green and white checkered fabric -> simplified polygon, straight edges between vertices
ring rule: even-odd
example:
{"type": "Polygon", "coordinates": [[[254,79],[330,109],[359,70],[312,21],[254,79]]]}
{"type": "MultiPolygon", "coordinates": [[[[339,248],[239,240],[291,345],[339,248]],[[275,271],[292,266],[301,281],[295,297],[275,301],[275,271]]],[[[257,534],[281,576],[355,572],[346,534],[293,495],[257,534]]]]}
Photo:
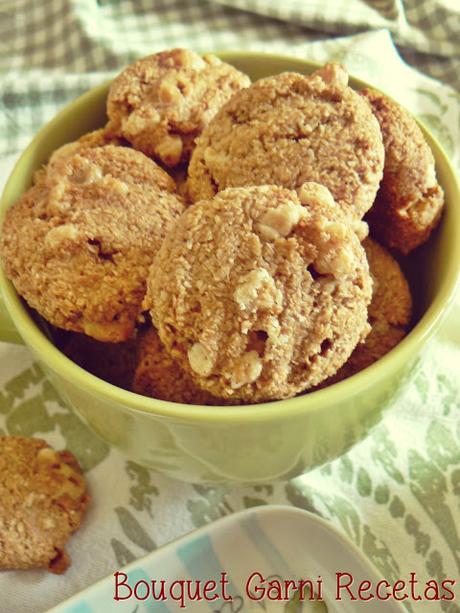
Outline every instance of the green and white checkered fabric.
{"type": "Polygon", "coordinates": [[[460,10],[447,6],[460,4],[457,0],[408,0],[404,4],[399,0],[288,0],[284,2],[272,0],[4,0],[0,4],[0,155],[17,152],[28,143],[34,132],[55,113],[57,109],[80,93],[98,83],[138,57],[166,48],[185,46],[200,51],[220,49],[239,49],[268,50],[300,55],[305,54],[307,41],[324,39],[328,34],[345,34],[363,30],[385,28],[393,33],[396,41],[408,48],[407,57],[438,78],[448,78],[453,86],[460,85],[460,52],[460,10]]]}
{"type": "Polygon", "coordinates": [[[313,29],[334,33],[340,32],[353,33],[365,30],[386,28],[392,33],[397,43],[423,53],[451,57],[460,56],[460,4],[455,0],[311,0],[290,0],[284,3],[277,0],[215,0],[222,4],[306,26],[313,29]]]}

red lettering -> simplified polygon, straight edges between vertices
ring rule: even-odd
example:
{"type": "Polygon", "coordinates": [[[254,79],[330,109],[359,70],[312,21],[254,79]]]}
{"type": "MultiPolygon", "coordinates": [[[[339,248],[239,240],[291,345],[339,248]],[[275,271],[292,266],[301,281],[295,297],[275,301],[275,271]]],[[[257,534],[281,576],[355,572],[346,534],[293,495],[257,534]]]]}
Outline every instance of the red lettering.
{"type": "Polygon", "coordinates": [[[229,582],[227,578],[227,573],[225,572],[221,572],[221,577],[220,582],[222,590],[222,599],[226,601],[232,601],[232,597],[226,593],[226,586],[227,588],[229,582]]]}
{"type": "Polygon", "coordinates": [[[114,572],[115,582],[115,591],[114,600],[118,601],[121,600],[125,600],[131,598],[132,594],[132,590],[127,581],[128,577],[126,573],[120,572],[114,572]],[[119,595],[119,587],[126,587],[129,591],[128,595],[123,597],[119,595]],[[120,583],[119,578],[121,576],[123,576],[123,579],[120,583]]]}
{"type": "Polygon", "coordinates": [[[299,600],[304,601],[307,599],[305,593],[305,588],[309,589],[308,590],[308,601],[316,600],[317,598],[314,593],[313,582],[307,579],[300,580],[298,585],[299,595],[299,600]]]}
{"type": "Polygon", "coordinates": [[[416,578],[416,574],[415,572],[411,572],[409,582],[411,590],[411,600],[415,601],[419,601],[423,599],[422,598],[421,596],[416,594],[415,591],[415,587],[417,583],[418,585],[418,581],[416,578]]]}
{"type": "Polygon", "coordinates": [[[180,608],[185,608],[184,587],[184,580],[174,580],[171,584],[169,591],[171,599],[179,603],[180,608]],[[180,587],[178,595],[174,591],[176,587],[180,587]]]}
{"type": "Polygon", "coordinates": [[[353,585],[354,580],[352,575],[346,572],[342,573],[338,572],[340,573],[336,573],[336,600],[340,601],[342,600],[341,591],[345,589],[350,597],[351,600],[353,601],[357,600],[350,589],[350,586],[353,585]],[[343,576],[347,582],[343,585],[341,581],[343,576]]]}
{"type": "Polygon", "coordinates": [[[278,601],[283,599],[280,580],[274,579],[268,582],[268,587],[266,590],[266,596],[269,600],[278,601]]]}
{"type": "MultiPolygon", "coordinates": [[[[290,592],[292,588],[292,598],[297,590],[297,582],[293,580],[289,579],[284,581],[283,585],[284,589],[284,593],[281,599],[284,600],[289,601],[291,598],[291,594],[290,592]]],[[[299,599],[302,600],[302,592],[300,592],[299,599]]],[[[300,583],[302,582],[299,582],[299,590],[300,588],[300,583]]]]}
{"type": "Polygon", "coordinates": [[[149,596],[149,584],[144,580],[139,580],[134,586],[134,595],[136,599],[141,601],[146,600],[149,596]],[[144,586],[145,590],[145,594],[143,597],[139,595],[138,590],[139,586],[144,586]]]}
{"type": "Polygon", "coordinates": [[[370,591],[370,590],[372,586],[371,582],[368,580],[364,580],[359,584],[358,591],[358,596],[359,600],[363,601],[367,601],[372,600],[375,598],[374,594],[370,593],[366,596],[363,594],[366,592],[370,591]]]}
{"type": "Polygon", "coordinates": [[[398,596],[398,592],[400,592],[406,588],[406,584],[404,580],[399,580],[394,583],[392,592],[393,598],[397,601],[402,601],[407,599],[409,594],[405,593],[400,597],[398,596]]]}
{"type": "Polygon", "coordinates": [[[322,578],[323,577],[319,576],[317,582],[317,590],[316,597],[318,600],[322,600],[322,578]]]}
{"type": "Polygon", "coordinates": [[[389,600],[391,596],[391,593],[387,591],[384,596],[381,593],[380,588],[384,585],[387,589],[391,587],[389,582],[385,580],[380,580],[376,585],[376,596],[378,600],[383,601],[389,600]]]}
{"type": "Polygon", "coordinates": [[[446,601],[450,601],[455,600],[455,596],[454,592],[445,584],[449,584],[453,587],[455,587],[457,581],[453,580],[447,579],[441,582],[442,589],[446,592],[448,592],[448,594],[443,594],[441,599],[446,601]]]}
{"type": "Polygon", "coordinates": [[[251,600],[256,601],[260,601],[265,595],[265,588],[264,588],[257,584],[253,588],[252,584],[253,580],[258,580],[260,584],[260,582],[264,582],[264,577],[258,572],[254,572],[249,576],[245,586],[245,590],[247,595],[251,600]]]}
{"type": "Polygon", "coordinates": [[[189,580],[185,581],[187,588],[187,594],[188,598],[192,601],[199,601],[203,600],[200,593],[200,581],[198,580],[196,581],[189,580]],[[193,591],[193,587],[194,585],[194,589],[193,591]]]}
{"type": "Polygon", "coordinates": [[[214,601],[219,598],[217,594],[215,594],[211,597],[206,594],[208,593],[206,592],[215,590],[217,585],[215,581],[213,580],[209,580],[205,582],[203,589],[203,596],[206,601],[214,601]]]}
{"type": "Polygon", "coordinates": [[[434,580],[429,580],[426,584],[426,586],[424,592],[424,596],[426,600],[431,601],[438,601],[440,600],[439,591],[439,587],[438,583],[434,580]],[[429,594],[430,591],[434,591],[434,595],[431,597],[429,594]]]}
{"type": "Polygon", "coordinates": [[[157,601],[163,601],[167,599],[165,587],[165,580],[162,580],[158,582],[156,580],[152,580],[151,582],[152,590],[152,598],[157,601]],[[160,587],[157,594],[156,589],[158,583],[160,587]]]}

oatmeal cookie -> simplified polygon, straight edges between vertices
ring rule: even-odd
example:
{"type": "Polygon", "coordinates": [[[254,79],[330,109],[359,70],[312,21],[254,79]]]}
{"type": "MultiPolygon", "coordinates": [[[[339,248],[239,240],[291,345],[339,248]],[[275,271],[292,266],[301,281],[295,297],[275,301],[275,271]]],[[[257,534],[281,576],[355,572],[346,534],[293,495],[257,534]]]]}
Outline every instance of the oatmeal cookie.
{"type": "Polygon", "coordinates": [[[321,388],[349,377],[374,363],[397,345],[407,333],[412,315],[412,299],[409,285],[397,261],[382,247],[374,240],[368,238],[362,243],[368,259],[371,276],[373,280],[373,294],[371,303],[368,310],[371,329],[364,342],[358,345],[342,368],[329,380],[323,383],[321,388]]]}
{"type": "Polygon", "coordinates": [[[328,187],[337,203],[351,218],[361,219],[373,203],[382,174],[384,153],[380,128],[367,103],[347,85],[348,75],[340,65],[326,65],[309,76],[293,73],[286,73],[262,79],[237,93],[216,115],[199,138],[190,163],[188,188],[192,201],[210,197],[217,192],[228,187],[273,184],[295,189],[307,181],[313,181],[328,187]]]}
{"type": "Polygon", "coordinates": [[[137,364],[133,385],[133,392],[167,401],[197,405],[218,405],[229,404],[225,400],[214,397],[208,392],[200,389],[192,379],[165,350],[154,328],[150,328],[142,336],[140,340],[137,364]]]}
{"type": "Polygon", "coordinates": [[[141,153],[127,148],[108,145],[104,147],[86,148],[71,156],[63,156],[48,170],[45,177],[23,195],[7,212],[1,235],[0,250],[7,274],[21,296],[49,322],[64,329],[84,333],[102,342],[121,342],[131,337],[144,297],[148,270],[165,234],[183,210],[183,204],[174,193],[175,185],[172,179],[153,162],[141,153]]]}
{"type": "Polygon", "coordinates": [[[109,133],[126,138],[135,148],[171,167],[188,160],[196,138],[221,106],[238,90],[249,85],[250,81],[247,76],[212,55],[200,56],[190,50],[174,49],[152,55],[139,60],[124,70],[112,83],[107,100],[108,128],[109,133]]]}
{"type": "Polygon", "coordinates": [[[51,155],[47,166],[52,169],[60,159],[64,157],[69,157],[88,147],[101,147],[109,145],[118,146],[128,144],[122,139],[109,136],[105,128],[101,128],[91,132],[83,134],[79,139],[63,145],[54,151],[51,155]]]}
{"type": "Polygon", "coordinates": [[[42,568],[58,574],[64,572],[70,564],[70,559],[64,547],[71,534],[78,529],[89,501],[85,482],[78,464],[73,455],[68,451],[55,452],[43,440],[11,436],[0,436],[0,569],[19,569],[42,568]]]}
{"type": "Polygon", "coordinates": [[[403,253],[407,254],[427,240],[440,219],[444,203],[444,194],[436,178],[434,158],[430,148],[415,120],[410,113],[393,100],[372,89],[365,89],[360,92],[369,102],[381,127],[385,150],[385,162],[383,179],[374,204],[369,212],[368,217],[372,232],[382,243],[403,253]]]}
{"type": "Polygon", "coordinates": [[[294,191],[277,186],[265,186],[225,189],[209,200],[202,201],[189,207],[163,243],[149,277],[147,298],[150,302],[152,319],[167,350],[201,387],[216,396],[252,402],[290,397],[332,375],[346,361],[358,342],[368,333],[367,306],[371,298],[371,282],[364,250],[345,216],[329,218],[317,202],[317,187],[303,185],[300,198],[294,191]]]}

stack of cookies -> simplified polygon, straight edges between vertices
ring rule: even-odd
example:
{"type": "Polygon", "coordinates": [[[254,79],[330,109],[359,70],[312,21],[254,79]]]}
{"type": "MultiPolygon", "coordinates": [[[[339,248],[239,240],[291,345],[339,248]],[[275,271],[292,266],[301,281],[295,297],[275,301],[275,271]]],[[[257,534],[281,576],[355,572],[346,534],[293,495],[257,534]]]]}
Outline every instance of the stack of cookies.
{"type": "Polygon", "coordinates": [[[45,168],[36,173],[34,185],[9,209],[2,229],[1,252],[3,264],[18,293],[52,325],[75,334],[63,349],[75,362],[113,383],[159,399],[190,404],[246,404],[287,398],[337,382],[370,365],[394,347],[409,330],[412,314],[411,291],[397,260],[425,242],[441,217],[444,195],[437,181],[432,153],[414,119],[400,106],[375,90],[354,91],[348,84],[348,75],[341,65],[329,64],[308,76],[288,72],[251,82],[247,76],[213,56],[200,57],[191,51],[177,49],[142,58],[124,71],[112,82],[107,101],[108,125],[56,151],[45,168]]]}

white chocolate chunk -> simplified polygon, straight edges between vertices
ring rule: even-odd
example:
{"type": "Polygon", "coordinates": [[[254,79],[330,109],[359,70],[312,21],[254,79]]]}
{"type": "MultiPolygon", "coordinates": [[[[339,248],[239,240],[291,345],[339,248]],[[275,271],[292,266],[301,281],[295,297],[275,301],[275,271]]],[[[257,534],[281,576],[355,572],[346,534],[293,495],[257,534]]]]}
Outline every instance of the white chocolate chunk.
{"type": "Polygon", "coordinates": [[[345,245],[329,250],[324,250],[324,252],[318,255],[314,262],[314,266],[318,273],[323,274],[330,274],[336,277],[352,273],[354,269],[355,262],[352,251],[345,245]]]}
{"type": "Polygon", "coordinates": [[[188,358],[190,366],[194,372],[201,376],[206,377],[210,375],[213,367],[213,361],[211,357],[204,347],[201,343],[197,342],[188,350],[188,358]]]}
{"type": "Polygon", "coordinates": [[[305,182],[298,190],[298,195],[300,200],[303,205],[310,205],[314,206],[317,205],[325,207],[327,209],[336,206],[332,195],[328,188],[318,183],[312,182],[305,182]]]}
{"type": "Polygon", "coordinates": [[[288,236],[304,214],[305,212],[301,206],[292,202],[286,202],[275,209],[271,209],[263,214],[256,225],[256,230],[261,237],[267,240],[273,240],[288,236]]]}
{"type": "Polygon", "coordinates": [[[244,354],[240,359],[234,368],[231,379],[231,386],[233,389],[237,389],[247,384],[252,383],[260,376],[263,366],[262,361],[256,351],[251,351],[244,354]]]}
{"type": "Polygon", "coordinates": [[[319,274],[330,274],[336,277],[354,272],[355,260],[352,246],[347,239],[351,236],[350,227],[345,223],[321,219],[317,226],[321,232],[321,239],[318,245],[318,254],[313,264],[319,274]]]}
{"type": "Polygon", "coordinates": [[[64,224],[50,229],[46,235],[45,240],[45,245],[51,249],[59,247],[60,244],[65,241],[74,241],[78,235],[78,231],[77,227],[73,224],[64,224]]]}
{"type": "Polygon", "coordinates": [[[174,165],[179,163],[181,158],[183,148],[183,144],[181,138],[176,135],[166,135],[155,147],[155,151],[158,156],[163,160],[169,164],[174,165]]]}
{"type": "Polygon", "coordinates": [[[266,269],[262,268],[257,268],[242,277],[240,285],[234,290],[234,298],[241,310],[254,310],[258,308],[271,308],[275,303],[279,303],[282,299],[282,294],[276,287],[274,280],[266,269]]]}
{"type": "Polygon", "coordinates": [[[77,184],[90,183],[97,181],[103,178],[103,172],[100,167],[90,163],[86,161],[82,161],[81,166],[77,167],[72,174],[68,177],[70,181],[77,184]]]}

